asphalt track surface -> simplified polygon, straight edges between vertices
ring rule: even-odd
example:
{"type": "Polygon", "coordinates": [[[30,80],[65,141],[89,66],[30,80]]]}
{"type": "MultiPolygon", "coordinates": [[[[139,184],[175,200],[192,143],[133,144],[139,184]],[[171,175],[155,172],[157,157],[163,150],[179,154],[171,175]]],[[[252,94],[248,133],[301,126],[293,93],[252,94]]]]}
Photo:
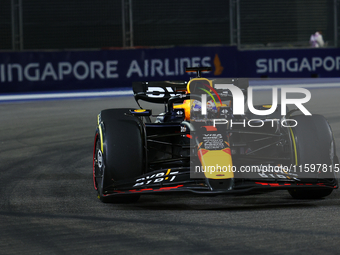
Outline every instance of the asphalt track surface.
{"type": "MultiPolygon", "coordinates": [[[[92,159],[93,141],[97,114],[101,109],[119,107],[136,107],[132,97],[107,98],[1,103],[0,144],[1,171],[0,176],[0,254],[209,254],[340,254],[340,194],[338,190],[325,199],[315,200],[293,200],[285,190],[259,195],[235,196],[217,196],[211,197],[187,195],[144,196],[135,204],[105,204],[98,201],[92,182],[92,159]]],[[[340,88],[326,88],[324,89],[312,89],[312,99],[307,107],[313,114],[317,113],[324,114],[332,125],[337,147],[340,148],[340,88]]]]}

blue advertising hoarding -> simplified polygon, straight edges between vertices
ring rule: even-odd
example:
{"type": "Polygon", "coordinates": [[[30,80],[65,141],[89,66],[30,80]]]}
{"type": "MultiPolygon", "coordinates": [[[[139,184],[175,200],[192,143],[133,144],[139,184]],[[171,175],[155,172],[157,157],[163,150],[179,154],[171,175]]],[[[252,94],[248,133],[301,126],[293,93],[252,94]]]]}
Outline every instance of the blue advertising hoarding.
{"type": "Polygon", "coordinates": [[[282,50],[238,51],[238,58],[239,64],[244,68],[238,68],[238,76],[247,77],[264,77],[287,78],[297,77],[298,78],[323,77],[340,77],[340,49],[336,48],[330,49],[326,48],[320,49],[286,49],[282,50]]]}
{"type": "Polygon", "coordinates": [[[45,51],[23,52],[0,52],[0,89],[1,93],[40,91],[93,89],[131,87],[132,81],[179,80],[188,80],[192,74],[185,73],[185,67],[204,66],[212,66],[213,72],[203,74],[207,77],[327,77],[340,77],[340,49],[307,49],[285,50],[256,50],[239,51],[236,47],[224,46],[196,47],[145,48],[85,51],[45,51]]]}

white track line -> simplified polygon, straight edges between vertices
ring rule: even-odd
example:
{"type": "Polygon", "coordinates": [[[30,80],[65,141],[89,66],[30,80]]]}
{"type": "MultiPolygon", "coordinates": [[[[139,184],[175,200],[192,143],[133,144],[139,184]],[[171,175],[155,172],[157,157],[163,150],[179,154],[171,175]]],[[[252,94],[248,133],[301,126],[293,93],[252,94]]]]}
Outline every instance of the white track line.
{"type": "Polygon", "coordinates": [[[88,92],[76,92],[54,93],[32,94],[5,95],[1,96],[0,97],[0,101],[7,101],[26,100],[31,100],[48,99],[79,98],[98,97],[119,96],[128,96],[133,95],[133,94],[132,90],[125,90],[123,91],[118,91],[88,92]]]}

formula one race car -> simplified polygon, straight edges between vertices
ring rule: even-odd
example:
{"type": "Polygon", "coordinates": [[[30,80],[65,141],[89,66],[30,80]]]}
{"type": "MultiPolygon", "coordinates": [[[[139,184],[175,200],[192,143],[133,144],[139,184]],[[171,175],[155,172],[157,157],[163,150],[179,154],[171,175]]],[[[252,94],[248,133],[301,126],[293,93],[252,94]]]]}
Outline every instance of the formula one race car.
{"type": "Polygon", "coordinates": [[[208,79],[201,77],[201,72],[211,69],[199,67],[186,70],[197,72],[197,76],[189,81],[159,82],[138,82],[133,84],[134,96],[139,108],[105,109],[98,116],[98,125],[95,134],[93,156],[93,182],[99,198],[102,202],[130,202],[137,201],[141,194],[151,194],[169,192],[190,192],[202,194],[223,194],[260,193],[275,190],[287,190],[293,198],[321,198],[329,195],[338,185],[339,162],[336,153],[334,138],[330,126],[322,115],[305,115],[301,106],[296,109],[290,110],[276,102],[271,105],[246,105],[245,102],[251,92],[248,80],[244,78],[208,79]],[[139,100],[165,105],[165,112],[152,116],[152,111],[141,107],[139,100]]]}

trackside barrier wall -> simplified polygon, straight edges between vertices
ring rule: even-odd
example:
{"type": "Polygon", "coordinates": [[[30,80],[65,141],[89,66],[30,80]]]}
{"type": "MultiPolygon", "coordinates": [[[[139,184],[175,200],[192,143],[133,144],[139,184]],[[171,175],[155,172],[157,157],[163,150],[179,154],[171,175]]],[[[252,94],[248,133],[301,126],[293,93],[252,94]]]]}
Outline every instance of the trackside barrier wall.
{"type": "Polygon", "coordinates": [[[189,79],[193,74],[185,73],[185,66],[212,66],[213,71],[203,75],[207,77],[249,77],[253,78],[268,77],[285,78],[296,77],[340,77],[340,48],[311,49],[269,50],[250,50],[240,51],[235,47],[223,46],[197,47],[141,48],[88,51],[43,51],[21,52],[0,52],[0,93],[72,90],[97,89],[131,87],[131,82],[136,81],[172,80],[189,79]]]}

